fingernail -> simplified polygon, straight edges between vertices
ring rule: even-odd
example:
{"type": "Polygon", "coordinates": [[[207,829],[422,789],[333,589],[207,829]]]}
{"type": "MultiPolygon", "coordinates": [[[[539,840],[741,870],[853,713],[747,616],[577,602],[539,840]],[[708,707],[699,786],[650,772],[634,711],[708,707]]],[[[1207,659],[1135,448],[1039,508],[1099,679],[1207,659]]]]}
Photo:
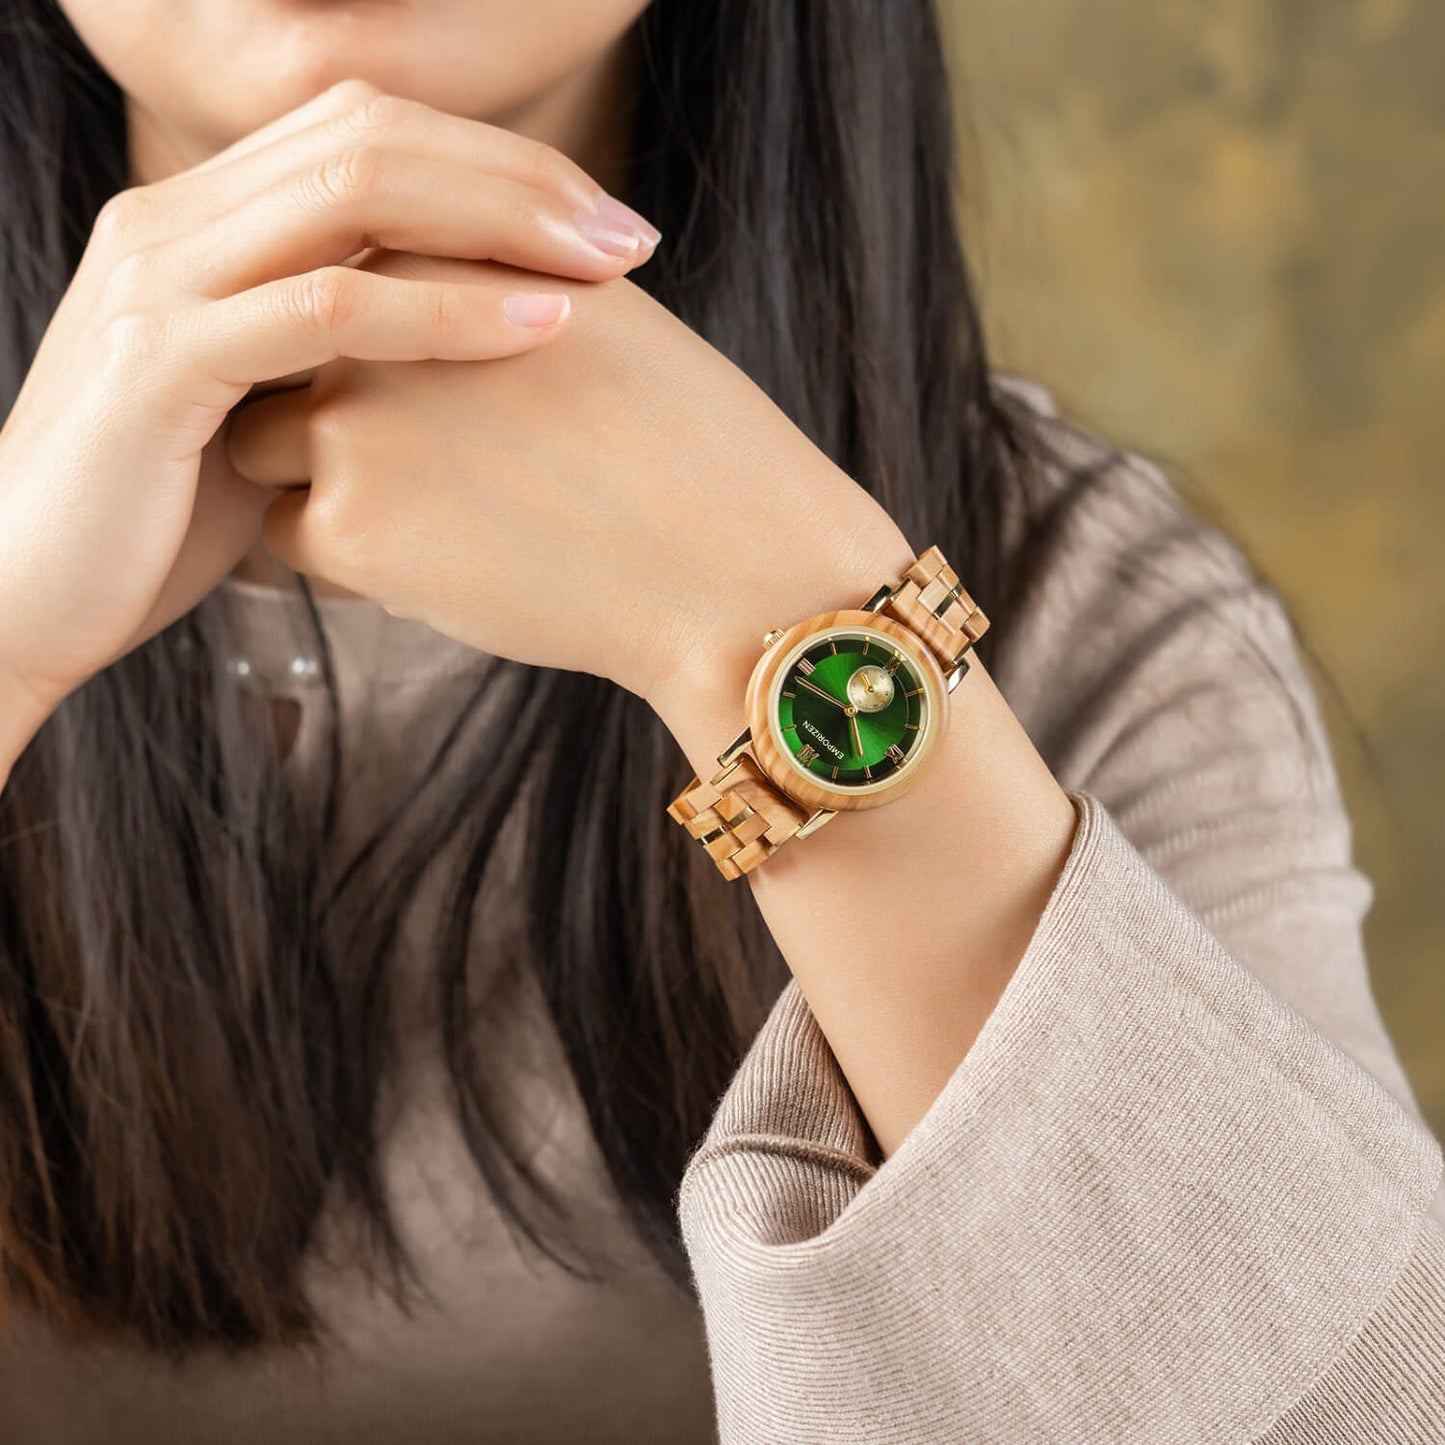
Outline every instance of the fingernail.
{"type": "Polygon", "coordinates": [[[518,326],[537,327],[557,324],[566,317],[570,309],[570,298],[565,294],[543,293],[514,293],[503,299],[503,311],[509,321],[518,326]]]}
{"type": "Polygon", "coordinates": [[[637,231],[645,244],[654,245],[661,239],[661,232],[639,213],[615,197],[607,194],[598,202],[598,209],[600,214],[637,231]]]}
{"type": "Polygon", "coordinates": [[[637,253],[641,244],[640,236],[636,231],[615,221],[583,211],[578,213],[578,230],[593,246],[607,254],[614,256],[630,257],[637,253]]]}

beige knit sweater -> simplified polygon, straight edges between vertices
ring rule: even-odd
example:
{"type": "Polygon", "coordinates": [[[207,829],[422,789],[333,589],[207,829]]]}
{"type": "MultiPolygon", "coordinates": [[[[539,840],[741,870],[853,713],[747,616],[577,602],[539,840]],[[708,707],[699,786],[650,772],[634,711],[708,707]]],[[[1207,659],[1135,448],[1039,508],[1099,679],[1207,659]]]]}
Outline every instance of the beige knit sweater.
{"type": "MultiPolygon", "coordinates": [[[[858,1107],[795,982],[783,989],[681,1180],[680,1211],[698,1298],[672,1291],[621,1229],[567,1072],[535,996],[515,998],[517,1114],[534,1119],[537,1163],[568,1186],[625,1263],[618,1280],[591,1289],[517,1254],[468,1164],[449,1112],[425,1007],[425,966],[399,1008],[415,1021],[398,1075],[387,1175],[441,1306],[408,1319],[366,1291],[356,1272],[317,1270],[316,1290],[346,1342],[320,1372],[292,1357],[198,1361],[181,1373],[132,1355],[67,1351],[36,1328],[0,1364],[0,1439],[8,1445],[194,1441],[527,1442],[1267,1442],[1272,1445],[1445,1441],[1445,1206],[1439,1145],[1424,1125],[1374,1004],[1359,932],[1372,887],[1351,861],[1351,839],[1322,725],[1280,605],[1225,536],[1189,516],[1158,471],[1133,458],[1104,468],[1071,514],[1059,550],[993,676],[1081,812],[1077,838],[1030,947],[992,1017],[924,1119],[881,1167],[868,1153],[858,1107]]],[[[345,828],[358,837],[448,716],[447,696],[488,660],[365,602],[325,599],[345,712],[363,767],[346,791],[345,828]]],[[[291,670],[280,595],[227,581],[254,624],[250,659],[258,684],[303,700],[302,731],[287,767],[306,785],[322,722],[311,682],[291,670]]],[[[1049,421],[1081,462],[1101,456],[1087,437],[1049,421]]],[[[434,897],[425,899],[409,935],[423,959],[434,897]]]]}

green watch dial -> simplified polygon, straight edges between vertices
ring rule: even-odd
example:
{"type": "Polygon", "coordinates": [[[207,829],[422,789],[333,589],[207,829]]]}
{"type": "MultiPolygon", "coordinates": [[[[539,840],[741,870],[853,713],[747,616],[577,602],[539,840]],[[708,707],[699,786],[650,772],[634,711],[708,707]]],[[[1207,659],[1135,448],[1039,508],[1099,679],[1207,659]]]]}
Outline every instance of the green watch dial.
{"type": "Polygon", "coordinates": [[[834,628],[808,645],[782,669],[774,707],[778,731],[794,765],[825,786],[862,790],[896,780],[918,753],[930,722],[929,693],[916,665],[888,634],[859,627],[834,628]]]}

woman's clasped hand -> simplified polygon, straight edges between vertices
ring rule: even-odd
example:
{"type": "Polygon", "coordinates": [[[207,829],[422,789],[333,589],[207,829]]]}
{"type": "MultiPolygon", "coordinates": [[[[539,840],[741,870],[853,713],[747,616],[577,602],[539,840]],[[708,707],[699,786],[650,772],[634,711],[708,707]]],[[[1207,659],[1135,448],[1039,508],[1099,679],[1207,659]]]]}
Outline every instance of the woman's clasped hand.
{"type": "Polygon", "coordinates": [[[0,666],[47,710],[89,677],[192,609],[259,541],[289,565],[499,656],[606,676],[644,697],[681,672],[696,642],[726,618],[729,600],[762,593],[783,610],[811,611],[865,555],[898,555],[898,529],[739,369],[625,276],[653,254],[660,233],[554,148],[347,80],[192,169],[108,201],[0,437],[0,666]]]}
{"type": "Polygon", "coordinates": [[[346,80],[189,170],[115,194],[101,210],[71,283],[53,315],[0,439],[0,666],[46,708],[190,609],[255,546],[271,493],[243,480],[226,461],[219,433],[230,411],[259,385],[296,377],[339,358],[375,361],[496,358],[536,347],[556,332],[566,312],[557,277],[596,282],[619,276],[651,254],[655,232],[558,151],[506,131],[384,94],[367,82],[346,80]],[[356,264],[378,246],[499,262],[489,270],[406,276],[356,264]]]}

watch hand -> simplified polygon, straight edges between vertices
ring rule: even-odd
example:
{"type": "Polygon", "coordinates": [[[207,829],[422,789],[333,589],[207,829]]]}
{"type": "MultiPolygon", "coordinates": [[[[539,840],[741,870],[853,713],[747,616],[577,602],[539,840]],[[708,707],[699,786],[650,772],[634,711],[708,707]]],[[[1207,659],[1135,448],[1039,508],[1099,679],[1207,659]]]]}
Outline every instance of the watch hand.
{"type": "Polygon", "coordinates": [[[862,758],[863,750],[857,720],[856,713],[850,711],[848,718],[853,737],[855,749],[859,757],[862,758]]]}
{"type": "Polygon", "coordinates": [[[843,701],[799,675],[795,679],[797,683],[808,688],[841,708],[848,706],[843,701]]]}

